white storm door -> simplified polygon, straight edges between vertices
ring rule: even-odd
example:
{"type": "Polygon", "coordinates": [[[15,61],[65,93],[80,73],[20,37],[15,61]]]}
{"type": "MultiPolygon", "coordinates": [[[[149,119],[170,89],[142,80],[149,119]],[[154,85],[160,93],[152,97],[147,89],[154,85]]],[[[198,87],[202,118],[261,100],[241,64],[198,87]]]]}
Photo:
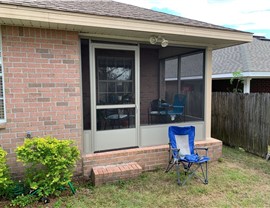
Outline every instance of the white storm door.
{"type": "Polygon", "coordinates": [[[93,143],[94,151],[99,151],[134,147],[138,146],[139,106],[139,54],[139,50],[138,46],[114,45],[109,44],[91,43],[91,71],[93,79],[92,88],[93,101],[92,104],[93,107],[92,114],[93,143]]]}

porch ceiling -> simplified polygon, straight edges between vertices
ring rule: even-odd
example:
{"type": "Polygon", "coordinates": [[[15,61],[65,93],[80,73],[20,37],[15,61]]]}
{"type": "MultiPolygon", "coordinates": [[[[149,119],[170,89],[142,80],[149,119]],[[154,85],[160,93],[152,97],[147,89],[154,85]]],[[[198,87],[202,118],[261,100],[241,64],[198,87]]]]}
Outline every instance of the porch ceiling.
{"type": "Polygon", "coordinates": [[[117,40],[123,40],[144,43],[149,43],[149,37],[152,35],[162,35],[168,40],[170,45],[179,45],[197,47],[210,47],[214,49],[221,48],[252,41],[252,34],[238,31],[227,31],[209,28],[187,26],[164,23],[160,23],[140,20],[135,20],[111,17],[105,17],[67,12],[53,11],[49,10],[7,5],[0,5],[0,25],[11,25],[18,26],[42,28],[77,31],[83,36],[102,38],[117,40]]]}

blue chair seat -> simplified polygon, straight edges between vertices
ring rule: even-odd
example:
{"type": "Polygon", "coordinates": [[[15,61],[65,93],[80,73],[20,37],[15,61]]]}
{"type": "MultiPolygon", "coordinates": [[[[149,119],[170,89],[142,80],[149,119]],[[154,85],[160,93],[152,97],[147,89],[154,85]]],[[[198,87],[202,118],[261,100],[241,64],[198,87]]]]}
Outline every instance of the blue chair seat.
{"type": "Polygon", "coordinates": [[[206,156],[198,156],[197,154],[193,154],[191,155],[185,155],[182,157],[180,157],[180,161],[186,162],[189,163],[204,163],[210,160],[210,158],[206,156]]]}

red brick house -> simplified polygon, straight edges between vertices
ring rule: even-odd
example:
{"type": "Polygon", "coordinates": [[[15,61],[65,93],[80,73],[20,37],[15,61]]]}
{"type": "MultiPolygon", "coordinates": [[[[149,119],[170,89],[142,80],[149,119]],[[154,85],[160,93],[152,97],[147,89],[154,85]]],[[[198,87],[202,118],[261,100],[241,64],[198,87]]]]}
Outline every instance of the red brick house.
{"type": "Polygon", "coordinates": [[[88,176],[93,166],[136,162],[146,171],[167,163],[167,130],[169,125],[194,125],[196,129],[196,137],[197,145],[207,145],[210,149],[210,156],[215,159],[221,156],[221,142],[211,138],[211,100],[212,50],[251,41],[252,34],[202,22],[166,14],[108,0],[68,1],[23,1],[0,0],[0,55],[0,144],[8,153],[8,162],[14,175],[20,171],[14,151],[17,146],[22,144],[28,132],[33,136],[53,135],[58,138],[68,138],[76,141],[82,155],[82,162],[78,167],[78,172],[88,176]],[[183,93],[187,98],[185,106],[185,119],[171,119],[165,116],[159,116],[152,122],[148,121],[150,101],[160,98],[172,103],[171,94],[183,93]],[[171,86],[164,74],[171,69],[176,75],[177,85],[171,86]],[[194,66],[192,61],[196,57],[198,65],[194,66]],[[196,68],[196,74],[188,73],[196,68]]]}
{"type": "Polygon", "coordinates": [[[213,77],[212,90],[214,92],[228,92],[233,90],[234,86],[230,84],[230,80],[233,76],[233,71],[241,71],[244,82],[240,89],[241,89],[243,93],[270,93],[270,40],[262,36],[254,36],[252,42],[240,45],[232,46],[227,48],[219,49],[213,51],[213,72],[212,79],[213,77]]]}

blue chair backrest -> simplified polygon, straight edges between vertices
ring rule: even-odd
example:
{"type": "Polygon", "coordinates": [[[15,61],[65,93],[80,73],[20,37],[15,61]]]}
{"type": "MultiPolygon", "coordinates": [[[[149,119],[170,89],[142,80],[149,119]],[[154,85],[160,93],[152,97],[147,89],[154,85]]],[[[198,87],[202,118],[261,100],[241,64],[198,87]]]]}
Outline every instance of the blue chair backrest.
{"type": "Polygon", "coordinates": [[[174,100],[173,105],[176,106],[185,106],[186,99],[186,95],[182,94],[177,94],[174,96],[174,100]]]}
{"type": "Polygon", "coordinates": [[[174,97],[173,108],[172,112],[169,113],[179,114],[183,114],[184,110],[184,108],[186,100],[186,95],[180,94],[176,94],[174,97]]]}
{"type": "Polygon", "coordinates": [[[172,149],[180,149],[180,150],[179,154],[177,150],[173,150],[173,156],[174,158],[178,158],[178,154],[183,155],[187,155],[194,154],[194,147],[195,131],[195,127],[193,126],[180,127],[176,126],[170,126],[168,132],[170,144],[172,149]]]}

